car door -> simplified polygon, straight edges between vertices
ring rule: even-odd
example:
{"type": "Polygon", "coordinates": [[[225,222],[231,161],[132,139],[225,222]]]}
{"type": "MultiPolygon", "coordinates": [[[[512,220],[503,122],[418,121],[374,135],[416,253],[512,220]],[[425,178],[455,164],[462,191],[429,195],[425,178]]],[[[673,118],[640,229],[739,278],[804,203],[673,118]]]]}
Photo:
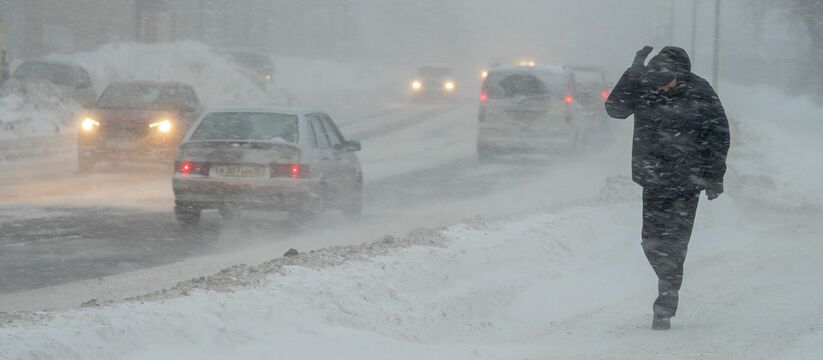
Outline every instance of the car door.
{"type": "Polygon", "coordinates": [[[313,147],[317,154],[316,163],[309,164],[311,172],[318,174],[321,179],[329,186],[335,186],[334,173],[334,151],[332,147],[330,139],[324,128],[320,114],[309,114],[305,116],[309,130],[311,133],[310,139],[312,142],[313,147]]]}
{"type": "Polygon", "coordinates": [[[322,114],[323,125],[330,138],[332,146],[335,164],[334,163],[335,176],[343,190],[350,190],[359,186],[360,168],[358,159],[354,152],[346,147],[346,141],[339,129],[333,121],[330,116],[326,114],[322,114]]]}

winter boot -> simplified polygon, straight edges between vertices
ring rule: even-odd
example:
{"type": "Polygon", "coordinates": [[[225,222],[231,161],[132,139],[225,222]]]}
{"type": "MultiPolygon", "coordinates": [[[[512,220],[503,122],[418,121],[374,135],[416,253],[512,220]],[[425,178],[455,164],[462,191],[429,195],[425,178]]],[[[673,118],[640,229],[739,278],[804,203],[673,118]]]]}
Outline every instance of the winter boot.
{"type": "Polygon", "coordinates": [[[670,317],[665,317],[658,315],[654,315],[652,323],[652,329],[655,330],[667,330],[671,328],[670,319],[670,317]]]}

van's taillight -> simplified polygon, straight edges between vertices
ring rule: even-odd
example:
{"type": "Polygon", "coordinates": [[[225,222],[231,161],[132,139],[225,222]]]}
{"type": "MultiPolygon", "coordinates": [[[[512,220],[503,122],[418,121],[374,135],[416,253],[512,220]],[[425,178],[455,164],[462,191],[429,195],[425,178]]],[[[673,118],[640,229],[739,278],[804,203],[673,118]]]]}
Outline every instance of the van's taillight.
{"type": "Polygon", "coordinates": [[[602,99],[607,100],[609,98],[610,94],[608,91],[603,91],[601,94],[602,99]]]}
{"type": "Polygon", "coordinates": [[[193,175],[208,176],[209,172],[209,168],[208,164],[188,161],[180,161],[175,164],[176,173],[183,175],[193,175]]]}
{"type": "Polygon", "coordinates": [[[574,103],[574,97],[571,95],[568,95],[564,96],[564,101],[566,104],[570,104],[574,103]]]}
{"type": "Polygon", "coordinates": [[[488,100],[488,94],[487,90],[483,89],[484,90],[481,90],[480,98],[479,99],[481,103],[486,103],[488,100]]]}
{"type": "Polygon", "coordinates": [[[297,179],[306,178],[309,176],[309,169],[308,165],[302,164],[275,164],[272,168],[271,176],[280,178],[284,177],[288,177],[293,179],[297,179]]]}

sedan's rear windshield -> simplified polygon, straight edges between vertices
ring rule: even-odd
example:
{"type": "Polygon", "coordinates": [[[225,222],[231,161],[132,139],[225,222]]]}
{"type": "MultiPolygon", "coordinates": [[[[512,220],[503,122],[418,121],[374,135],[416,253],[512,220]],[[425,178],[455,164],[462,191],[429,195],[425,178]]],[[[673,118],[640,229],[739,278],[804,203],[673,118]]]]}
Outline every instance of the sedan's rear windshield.
{"type": "Polygon", "coordinates": [[[206,116],[191,136],[191,140],[238,140],[261,141],[284,141],[297,144],[298,138],[298,117],[292,114],[272,113],[228,112],[220,113],[211,113],[206,116]]]}

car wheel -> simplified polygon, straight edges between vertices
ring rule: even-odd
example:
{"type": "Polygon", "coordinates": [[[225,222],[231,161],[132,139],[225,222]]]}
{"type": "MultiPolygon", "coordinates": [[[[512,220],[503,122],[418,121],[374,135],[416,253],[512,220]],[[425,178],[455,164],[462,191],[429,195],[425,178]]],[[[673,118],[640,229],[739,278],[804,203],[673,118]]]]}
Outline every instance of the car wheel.
{"type": "Polygon", "coordinates": [[[177,204],[175,207],[175,216],[179,224],[184,227],[193,227],[198,225],[200,221],[202,209],[191,205],[183,204],[177,204]]]}
{"type": "Polygon", "coordinates": [[[362,214],[363,202],[362,184],[358,184],[358,186],[351,192],[345,195],[342,211],[343,215],[347,218],[351,220],[356,220],[360,218],[362,214]]]}

